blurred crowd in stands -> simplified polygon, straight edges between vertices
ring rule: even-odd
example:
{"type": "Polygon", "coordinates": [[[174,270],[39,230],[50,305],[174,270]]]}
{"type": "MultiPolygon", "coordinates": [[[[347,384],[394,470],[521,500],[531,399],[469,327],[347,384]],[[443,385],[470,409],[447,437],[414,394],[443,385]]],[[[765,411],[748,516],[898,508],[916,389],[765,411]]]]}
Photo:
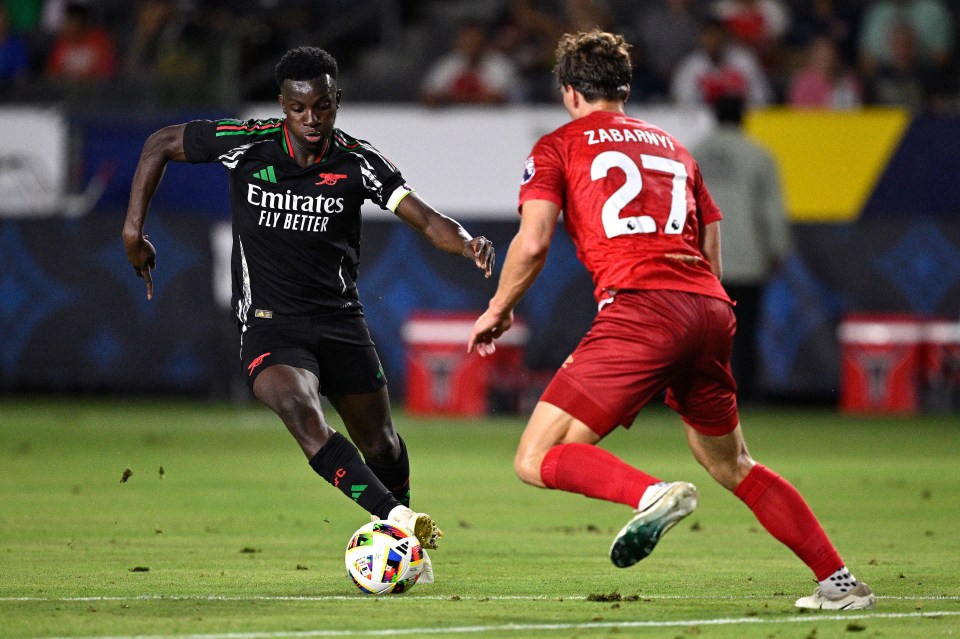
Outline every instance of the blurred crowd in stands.
{"type": "Polygon", "coordinates": [[[784,104],[805,108],[851,109],[864,105],[897,105],[919,112],[960,113],[960,73],[956,45],[958,8],[951,0],[173,0],[0,0],[0,103],[67,100],[76,108],[150,111],[202,107],[228,111],[247,101],[276,99],[272,68],[286,48],[306,44],[327,48],[341,63],[340,85],[350,101],[418,102],[429,105],[527,103],[555,101],[557,93],[550,71],[555,44],[560,33],[597,27],[622,33],[632,45],[635,58],[631,103],[709,104],[726,95],[742,96],[751,105],[784,104]]]}

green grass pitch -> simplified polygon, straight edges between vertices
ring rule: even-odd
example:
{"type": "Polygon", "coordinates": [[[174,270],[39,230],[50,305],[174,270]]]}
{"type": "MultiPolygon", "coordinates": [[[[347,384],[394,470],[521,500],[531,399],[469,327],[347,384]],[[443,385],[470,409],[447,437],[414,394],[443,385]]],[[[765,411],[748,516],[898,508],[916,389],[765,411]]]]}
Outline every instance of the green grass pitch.
{"type": "Polygon", "coordinates": [[[760,529],[746,506],[708,479],[686,450],[678,417],[659,407],[645,409],[631,431],[617,431],[603,444],[628,461],[666,479],[687,479],[700,487],[701,507],[666,536],[652,556],[631,569],[615,569],[606,556],[612,536],[631,514],[626,507],[522,485],[512,474],[512,456],[525,419],[511,416],[481,420],[425,419],[397,412],[394,419],[412,451],[414,507],[432,513],[448,535],[432,555],[438,582],[395,597],[361,596],[345,575],[342,550],[353,531],[367,520],[366,513],[315,475],[277,418],[261,407],[179,402],[16,400],[0,400],[0,638],[167,637],[182,639],[279,639],[291,637],[764,637],[927,637],[960,635],[960,424],[955,416],[891,419],[843,416],[825,409],[743,411],[744,428],[752,454],[795,484],[803,492],[852,570],[879,594],[878,610],[859,613],[799,613],[792,602],[813,589],[812,576],[799,560],[760,529]]]}

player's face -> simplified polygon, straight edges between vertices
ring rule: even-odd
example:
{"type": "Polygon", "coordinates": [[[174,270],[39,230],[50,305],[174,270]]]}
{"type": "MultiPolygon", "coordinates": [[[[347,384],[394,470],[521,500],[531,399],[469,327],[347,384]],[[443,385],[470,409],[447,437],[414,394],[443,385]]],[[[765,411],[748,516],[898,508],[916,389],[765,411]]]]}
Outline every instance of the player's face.
{"type": "Polygon", "coordinates": [[[321,151],[334,125],[341,95],[334,79],[329,75],[324,75],[315,79],[302,81],[294,80],[285,80],[282,85],[279,100],[282,109],[287,118],[288,129],[296,144],[309,151],[321,151]]]}

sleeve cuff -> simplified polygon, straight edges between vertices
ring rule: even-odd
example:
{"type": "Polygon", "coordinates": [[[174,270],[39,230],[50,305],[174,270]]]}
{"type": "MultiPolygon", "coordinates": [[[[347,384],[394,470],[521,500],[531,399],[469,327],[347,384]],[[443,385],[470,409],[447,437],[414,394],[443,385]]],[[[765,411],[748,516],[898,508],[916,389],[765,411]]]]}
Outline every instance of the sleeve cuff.
{"type": "Polygon", "coordinates": [[[405,184],[395,189],[387,201],[385,208],[395,213],[400,203],[405,197],[414,192],[414,190],[405,184]]]}

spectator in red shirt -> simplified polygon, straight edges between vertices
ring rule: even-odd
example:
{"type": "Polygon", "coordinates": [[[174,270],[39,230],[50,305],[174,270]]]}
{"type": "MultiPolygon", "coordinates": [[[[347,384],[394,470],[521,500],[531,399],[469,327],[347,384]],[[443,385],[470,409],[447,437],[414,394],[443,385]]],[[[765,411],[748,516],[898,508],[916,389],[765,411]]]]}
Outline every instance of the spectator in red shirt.
{"type": "Polygon", "coordinates": [[[713,5],[713,10],[720,18],[735,41],[752,50],[757,56],[768,76],[775,77],[782,64],[781,44],[790,22],[790,15],[782,0],[718,0],[713,5]]]}
{"type": "Polygon", "coordinates": [[[732,35],[741,43],[752,48],[761,53],[784,35],[789,25],[789,13],[779,0],[719,0],[714,5],[716,12],[732,35]]]}
{"type": "Polygon", "coordinates": [[[72,4],[67,7],[64,24],[54,43],[47,62],[46,75],[51,78],[83,83],[106,79],[114,75],[117,69],[117,62],[113,37],[104,29],[91,24],[89,10],[86,6],[79,4],[72,4]]]}

